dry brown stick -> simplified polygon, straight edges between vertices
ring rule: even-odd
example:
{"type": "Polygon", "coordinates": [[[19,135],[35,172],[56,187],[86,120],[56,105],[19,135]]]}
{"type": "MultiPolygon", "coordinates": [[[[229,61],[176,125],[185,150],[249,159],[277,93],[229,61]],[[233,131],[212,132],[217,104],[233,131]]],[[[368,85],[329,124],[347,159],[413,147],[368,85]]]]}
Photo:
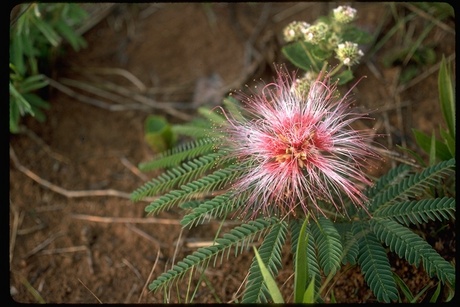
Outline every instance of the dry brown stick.
{"type": "Polygon", "coordinates": [[[88,247],[84,246],[72,246],[74,247],[60,248],[43,250],[38,254],[54,254],[69,253],[82,251],[86,251],[88,247]]]}
{"type": "MultiPolygon", "coordinates": [[[[60,78],[59,81],[62,85],[73,87],[78,89],[100,97],[105,99],[118,105],[128,105],[126,99],[109,91],[102,89],[98,86],[94,85],[96,83],[84,82],[77,80],[65,78],[60,78]]],[[[111,103],[110,106],[114,106],[111,103]]]]}
{"type": "Polygon", "coordinates": [[[119,158],[121,159],[120,160],[124,166],[126,166],[133,174],[137,176],[144,181],[148,181],[150,179],[144,174],[134,165],[126,158],[123,156],[119,158]]]}
{"type": "Polygon", "coordinates": [[[144,223],[148,224],[151,223],[155,224],[176,225],[181,225],[179,220],[170,219],[154,218],[150,217],[146,218],[130,218],[110,217],[106,217],[94,216],[82,214],[71,214],[71,218],[85,220],[93,222],[106,223],[144,223]]]}
{"type": "Polygon", "coordinates": [[[159,102],[155,101],[148,97],[132,91],[123,87],[115,85],[109,85],[109,83],[105,82],[105,86],[109,87],[113,91],[120,95],[122,95],[139,103],[146,106],[150,109],[158,109],[177,117],[183,120],[189,120],[193,118],[190,114],[182,112],[178,110],[172,106],[177,106],[177,103],[159,102]]]}
{"type": "Polygon", "coordinates": [[[173,268],[175,264],[175,260],[179,249],[179,245],[182,245],[183,240],[182,237],[183,232],[184,228],[181,228],[180,231],[178,238],[176,242],[176,244],[174,252],[171,263],[171,269],[173,268]]]}
{"type": "Polygon", "coordinates": [[[123,105],[116,105],[107,103],[100,100],[89,97],[78,93],[66,86],[50,78],[46,78],[51,86],[64,93],[82,102],[104,109],[111,111],[139,110],[150,111],[151,107],[139,104],[123,105]]]}
{"type": "Polygon", "coordinates": [[[77,278],[80,283],[93,295],[100,304],[104,304],[103,303],[90,289],[84,284],[83,283],[79,278],[77,278]]]}
{"type": "Polygon", "coordinates": [[[137,270],[125,257],[124,259],[123,257],[122,262],[131,269],[140,280],[142,280],[142,277],[139,271],[140,270],[137,270]]]}
{"type": "Polygon", "coordinates": [[[89,269],[90,273],[93,274],[94,274],[93,260],[91,248],[90,228],[88,226],[84,226],[86,227],[83,227],[80,234],[81,234],[81,239],[82,241],[85,245],[87,249],[86,256],[89,269]]]}
{"type": "Polygon", "coordinates": [[[390,158],[396,161],[401,162],[405,164],[409,165],[416,168],[421,168],[421,166],[417,164],[415,160],[406,158],[406,157],[401,156],[398,152],[393,151],[382,148],[376,146],[370,145],[373,149],[390,158]]]}
{"type": "Polygon", "coordinates": [[[120,75],[129,81],[138,88],[141,92],[146,92],[147,88],[137,77],[130,72],[124,69],[118,68],[114,68],[110,67],[106,68],[102,67],[85,67],[84,69],[78,68],[73,68],[77,71],[79,71],[83,72],[87,74],[93,74],[98,73],[107,75],[108,74],[120,75]]]}
{"type": "MultiPolygon", "coordinates": [[[[49,189],[68,198],[92,197],[95,196],[112,196],[119,197],[127,199],[132,199],[129,193],[124,192],[112,189],[100,190],[82,190],[78,191],[67,190],[48,181],[40,177],[36,174],[25,167],[20,163],[12,147],[10,145],[10,157],[13,161],[14,164],[17,169],[44,187],[49,189]]],[[[151,202],[157,198],[147,198],[142,200],[143,201],[151,202]]]]}
{"type": "Polygon", "coordinates": [[[129,303],[132,296],[135,291],[137,290],[138,286],[137,284],[133,284],[126,298],[125,299],[124,304],[128,304],[129,303]]]}
{"type": "Polygon", "coordinates": [[[238,288],[236,292],[232,295],[232,299],[226,303],[231,303],[233,302],[239,297],[243,295],[243,291],[241,294],[238,294],[241,290],[244,285],[246,284],[246,280],[248,279],[249,273],[250,272],[246,273],[245,277],[238,288]]]}
{"type": "Polygon", "coordinates": [[[187,242],[185,243],[185,247],[195,249],[195,248],[206,247],[212,246],[215,242],[213,241],[197,241],[193,242],[187,242]]]}
{"type": "Polygon", "coordinates": [[[37,253],[43,249],[57,238],[65,234],[64,230],[59,232],[54,234],[44,241],[38,245],[31,251],[24,256],[25,259],[37,253]]]}
{"type": "Polygon", "coordinates": [[[20,133],[24,133],[25,134],[39,145],[42,146],[45,151],[51,156],[57,160],[67,164],[71,163],[70,159],[69,159],[60,154],[55,152],[51,149],[49,145],[48,145],[39,137],[32,131],[26,127],[21,125],[20,128],[20,133]]]}
{"type": "Polygon", "coordinates": [[[157,248],[160,248],[162,244],[159,241],[148,234],[135,226],[129,223],[126,223],[125,226],[129,229],[133,231],[146,239],[152,242],[156,245],[157,248]]]}
{"type": "Polygon", "coordinates": [[[9,251],[9,258],[10,268],[11,266],[11,265],[13,257],[13,252],[15,247],[15,243],[17,235],[17,231],[19,226],[19,213],[17,209],[14,206],[11,208],[13,212],[13,222],[11,232],[10,242],[9,251]]]}
{"type": "Polygon", "coordinates": [[[157,253],[157,255],[154,263],[148,277],[140,295],[138,301],[139,304],[141,300],[141,299],[147,288],[149,282],[159,260],[160,255],[161,253],[160,248],[157,253]]]}
{"type": "MultiPolygon", "coordinates": [[[[129,98],[134,100],[139,103],[125,104],[110,104],[100,100],[85,96],[76,92],[70,88],[48,77],[49,85],[70,96],[82,102],[87,103],[94,106],[111,111],[138,110],[144,111],[151,112],[152,109],[158,109],[183,120],[189,120],[193,117],[186,113],[177,110],[168,106],[166,106],[161,103],[157,103],[149,98],[132,91],[127,91],[123,88],[119,86],[117,88],[118,93],[123,90],[129,93],[129,98]]],[[[88,87],[86,86],[85,90],[88,90],[88,87]]]]}
{"type": "MultiPolygon", "coordinates": [[[[117,94],[123,96],[124,102],[129,101],[132,99],[137,102],[144,104],[154,109],[164,110],[167,112],[173,109],[189,109],[194,108],[191,102],[187,102],[157,101],[150,97],[153,93],[144,93],[141,95],[138,91],[134,91],[125,87],[119,85],[119,84],[108,81],[100,77],[93,75],[86,75],[85,73],[86,78],[92,83],[97,83],[100,87],[100,88],[117,94]]],[[[189,117],[189,114],[184,113],[180,115],[189,117]]]]}
{"type": "Polygon", "coordinates": [[[44,229],[47,226],[43,223],[41,223],[35,226],[32,226],[28,228],[23,229],[19,229],[17,233],[19,235],[24,235],[32,233],[36,231],[44,229]]]}

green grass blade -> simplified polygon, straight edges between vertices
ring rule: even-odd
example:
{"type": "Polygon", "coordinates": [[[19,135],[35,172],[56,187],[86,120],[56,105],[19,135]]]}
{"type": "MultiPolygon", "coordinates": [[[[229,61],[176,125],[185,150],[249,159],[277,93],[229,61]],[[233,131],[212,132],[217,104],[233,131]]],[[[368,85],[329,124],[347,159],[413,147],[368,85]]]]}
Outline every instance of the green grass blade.
{"type": "Polygon", "coordinates": [[[254,252],[257,260],[264,280],[267,286],[269,293],[272,298],[274,303],[284,303],[284,300],[278,287],[275,281],[269,272],[267,268],[263,262],[256,248],[254,246],[254,252]]]}
{"type": "MultiPolygon", "coordinates": [[[[306,235],[306,229],[308,222],[308,218],[305,218],[301,228],[298,240],[296,251],[295,265],[294,298],[294,303],[299,303],[303,302],[304,295],[305,291],[305,287],[307,282],[308,268],[306,249],[308,237],[306,235]]],[[[313,284],[315,279],[312,279],[313,284]]]]}
{"type": "Polygon", "coordinates": [[[308,304],[315,303],[315,277],[313,273],[310,283],[304,293],[302,303],[308,304]]]}
{"type": "Polygon", "coordinates": [[[442,112],[447,125],[449,131],[452,136],[455,137],[455,96],[449,69],[446,60],[443,55],[439,72],[438,79],[439,98],[442,112]]]}

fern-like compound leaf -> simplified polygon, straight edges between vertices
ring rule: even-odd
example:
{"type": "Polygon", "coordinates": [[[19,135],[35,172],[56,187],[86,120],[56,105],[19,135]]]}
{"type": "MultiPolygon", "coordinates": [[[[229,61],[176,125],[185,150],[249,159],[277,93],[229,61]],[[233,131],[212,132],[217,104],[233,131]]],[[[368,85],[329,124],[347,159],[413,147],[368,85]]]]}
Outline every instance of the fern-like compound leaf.
{"type": "Polygon", "coordinates": [[[239,174],[241,170],[238,166],[232,165],[226,168],[220,169],[212,173],[201,178],[183,185],[180,190],[173,190],[163,195],[146,206],[145,211],[151,214],[166,210],[179,203],[187,201],[194,197],[196,193],[206,193],[223,188],[233,181],[239,174]]]}
{"type": "Polygon", "coordinates": [[[216,136],[211,138],[204,138],[196,140],[191,141],[177,146],[155,156],[151,161],[145,162],[139,164],[139,169],[142,171],[150,171],[156,169],[162,168],[166,168],[178,165],[182,162],[186,160],[194,158],[206,154],[211,153],[216,151],[220,141],[216,136]]]}
{"type": "Polygon", "coordinates": [[[318,252],[318,256],[321,267],[326,275],[330,273],[334,274],[338,270],[340,266],[343,249],[340,236],[332,221],[328,219],[321,216],[317,219],[316,223],[312,223],[310,228],[315,240],[318,252]]]}
{"type": "Polygon", "coordinates": [[[149,285],[150,290],[155,291],[161,288],[166,287],[177,280],[182,277],[194,267],[199,266],[206,267],[213,258],[214,260],[214,266],[216,258],[219,254],[223,254],[225,250],[231,251],[229,250],[234,247],[236,255],[251,243],[254,241],[255,237],[258,233],[261,234],[270,229],[281,222],[276,218],[265,219],[261,218],[233,228],[221,238],[216,239],[214,245],[200,248],[177,263],[173,268],[162,274],[149,285]]]}
{"type": "Polygon", "coordinates": [[[359,252],[358,240],[357,239],[352,233],[351,231],[347,231],[343,233],[342,238],[343,251],[342,258],[342,264],[344,265],[348,263],[352,265],[356,264],[357,259],[359,252]]]}
{"type": "Polygon", "coordinates": [[[228,191],[225,193],[217,196],[209,200],[203,202],[193,209],[191,213],[188,214],[183,217],[180,223],[184,226],[192,227],[202,223],[208,219],[220,217],[232,211],[239,206],[239,203],[244,202],[245,198],[241,195],[235,198],[233,191],[228,191]]]}
{"type": "Polygon", "coordinates": [[[358,237],[359,252],[358,263],[364,276],[366,282],[376,297],[379,302],[383,302],[390,303],[398,298],[398,293],[395,281],[393,278],[391,268],[385,248],[381,244],[375,234],[369,231],[369,224],[362,222],[355,222],[352,227],[354,235],[358,237]]]}
{"type": "Polygon", "coordinates": [[[408,175],[411,169],[410,165],[402,164],[392,169],[384,175],[377,180],[374,185],[366,189],[365,195],[370,199],[376,196],[377,194],[382,193],[392,186],[398,183],[408,175]]]}
{"type": "MultiPolygon", "coordinates": [[[[281,250],[286,238],[287,228],[287,224],[284,220],[274,226],[273,226],[268,235],[264,239],[263,243],[258,250],[262,260],[266,265],[272,276],[277,276],[278,270],[282,267],[281,250]]],[[[254,258],[250,267],[247,285],[243,296],[242,303],[267,303],[269,296],[266,285],[265,285],[261,271],[256,259],[254,258]]]]}
{"type": "Polygon", "coordinates": [[[375,219],[370,220],[370,225],[373,232],[378,239],[386,244],[390,249],[401,257],[406,259],[411,264],[418,266],[421,260],[425,270],[431,278],[435,273],[442,282],[450,282],[452,285],[455,280],[455,271],[453,266],[443,258],[422,238],[406,227],[390,219],[373,218],[375,219]]]}
{"type": "Polygon", "coordinates": [[[442,221],[450,219],[455,219],[456,203],[455,198],[443,197],[444,198],[429,199],[425,199],[417,201],[410,201],[400,202],[381,207],[373,213],[374,218],[390,218],[408,226],[411,224],[419,224],[426,223],[430,221],[442,221]]]}
{"type": "Polygon", "coordinates": [[[393,185],[383,193],[376,195],[372,200],[371,206],[374,210],[380,206],[399,201],[405,201],[409,198],[414,198],[426,192],[427,189],[437,185],[443,177],[453,173],[455,168],[455,159],[450,159],[452,160],[443,161],[438,164],[426,168],[420,173],[414,174],[404,179],[396,185],[393,185]]]}
{"type": "Polygon", "coordinates": [[[209,129],[209,121],[201,118],[199,118],[189,122],[185,124],[176,124],[171,127],[172,131],[178,135],[186,136],[191,137],[195,139],[206,138],[210,137],[210,133],[213,131],[209,129]]]}
{"type": "Polygon", "coordinates": [[[135,190],[131,195],[131,199],[134,201],[138,201],[146,197],[157,195],[166,192],[183,184],[189,181],[195,180],[219,165],[224,161],[221,157],[221,153],[213,153],[182,163],[182,164],[171,169],[167,170],[155,178],[146,183],[141,187],[135,190]]]}
{"type": "Polygon", "coordinates": [[[439,253],[426,243],[426,245],[423,251],[422,258],[422,262],[425,270],[431,278],[435,275],[444,283],[448,283],[451,285],[455,285],[455,280],[456,276],[455,271],[455,267],[444,259],[439,253]]]}

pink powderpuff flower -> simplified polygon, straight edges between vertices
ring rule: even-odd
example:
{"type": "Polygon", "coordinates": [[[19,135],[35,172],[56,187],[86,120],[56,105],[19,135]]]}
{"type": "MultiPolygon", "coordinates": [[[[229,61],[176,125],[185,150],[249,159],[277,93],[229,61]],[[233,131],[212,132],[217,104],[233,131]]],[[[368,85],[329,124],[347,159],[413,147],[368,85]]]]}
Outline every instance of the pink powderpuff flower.
{"type": "Polygon", "coordinates": [[[244,174],[233,183],[232,187],[236,194],[235,198],[245,193],[251,195],[243,204],[242,212],[246,217],[254,218],[260,215],[266,216],[277,215],[283,217],[297,215],[300,210],[304,215],[318,213],[326,215],[319,201],[332,204],[339,214],[346,215],[345,205],[340,195],[348,196],[355,206],[366,209],[366,197],[358,187],[357,182],[367,185],[371,183],[362,169],[367,158],[377,156],[370,145],[372,135],[364,130],[354,130],[350,125],[358,119],[366,118],[365,114],[351,112],[351,102],[347,97],[351,90],[343,97],[338,97],[336,83],[330,83],[330,77],[323,70],[306,91],[295,90],[295,74],[289,75],[286,69],[278,68],[276,82],[265,85],[261,93],[243,96],[244,110],[248,116],[227,116],[229,123],[226,127],[225,132],[229,153],[237,158],[239,165],[244,168],[244,174]]]}

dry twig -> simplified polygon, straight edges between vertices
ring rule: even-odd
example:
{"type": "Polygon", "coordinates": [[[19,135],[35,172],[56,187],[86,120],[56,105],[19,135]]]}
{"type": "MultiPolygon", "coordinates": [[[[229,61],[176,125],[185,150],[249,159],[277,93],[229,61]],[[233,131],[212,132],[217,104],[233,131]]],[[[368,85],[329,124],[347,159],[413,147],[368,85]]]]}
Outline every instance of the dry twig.
{"type": "Polygon", "coordinates": [[[172,225],[176,225],[180,226],[180,220],[169,219],[155,218],[150,217],[146,218],[129,218],[109,217],[105,217],[95,216],[80,214],[70,214],[71,218],[85,220],[93,222],[106,223],[143,223],[150,224],[148,223],[159,224],[172,225]]]}
{"type": "Polygon", "coordinates": [[[57,238],[64,235],[66,233],[62,231],[59,232],[54,234],[44,241],[38,245],[31,251],[24,256],[25,260],[26,259],[42,250],[43,249],[57,238]]]}
{"type": "Polygon", "coordinates": [[[159,250],[161,246],[162,245],[166,245],[159,242],[159,241],[148,234],[140,229],[129,223],[126,223],[125,226],[129,229],[133,231],[146,239],[152,242],[156,245],[159,250]]]}
{"type": "Polygon", "coordinates": [[[119,158],[121,159],[120,160],[124,166],[125,166],[135,175],[144,181],[148,181],[150,179],[144,174],[134,165],[126,158],[123,156],[119,158]]]}
{"type": "Polygon", "coordinates": [[[138,269],[133,266],[126,258],[123,258],[122,262],[131,269],[140,280],[142,280],[142,277],[138,269]]]}
{"type": "Polygon", "coordinates": [[[145,291],[147,288],[149,282],[157,265],[161,252],[162,251],[158,250],[156,258],[151,270],[145,284],[141,293],[138,300],[138,302],[139,304],[141,300],[143,295],[144,295],[145,291]]]}
{"type": "Polygon", "coordinates": [[[45,255],[54,254],[71,253],[75,252],[86,251],[88,247],[84,246],[72,246],[74,247],[60,248],[43,250],[39,253],[42,254],[47,254],[45,255]]]}
{"type": "Polygon", "coordinates": [[[43,148],[50,156],[59,161],[68,164],[72,161],[60,154],[55,152],[51,149],[49,145],[48,145],[39,137],[33,131],[22,125],[19,128],[19,132],[25,134],[39,145],[43,147],[43,148]]]}
{"type": "Polygon", "coordinates": [[[90,289],[84,284],[83,283],[78,277],[78,281],[92,294],[100,304],[104,304],[103,303],[90,289]]]}
{"type": "MultiPolygon", "coordinates": [[[[15,245],[17,235],[17,231],[19,226],[19,220],[20,220],[18,211],[13,207],[15,206],[11,207],[13,214],[13,222],[11,232],[10,242],[9,251],[9,258],[10,268],[11,266],[11,265],[13,257],[13,253],[15,245]]],[[[11,202],[10,200],[10,204],[11,206],[11,202]]]]}
{"type": "MultiPolygon", "coordinates": [[[[20,163],[12,147],[10,145],[10,157],[14,164],[17,169],[42,186],[66,197],[69,198],[92,197],[97,196],[112,196],[119,197],[127,199],[131,199],[130,194],[128,193],[112,189],[100,190],[83,190],[77,191],[67,190],[48,181],[40,177],[36,174],[25,167],[20,163]]],[[[151,202],[157,198],[147,198],[142,200],[144,201],[151,202]]]]}

